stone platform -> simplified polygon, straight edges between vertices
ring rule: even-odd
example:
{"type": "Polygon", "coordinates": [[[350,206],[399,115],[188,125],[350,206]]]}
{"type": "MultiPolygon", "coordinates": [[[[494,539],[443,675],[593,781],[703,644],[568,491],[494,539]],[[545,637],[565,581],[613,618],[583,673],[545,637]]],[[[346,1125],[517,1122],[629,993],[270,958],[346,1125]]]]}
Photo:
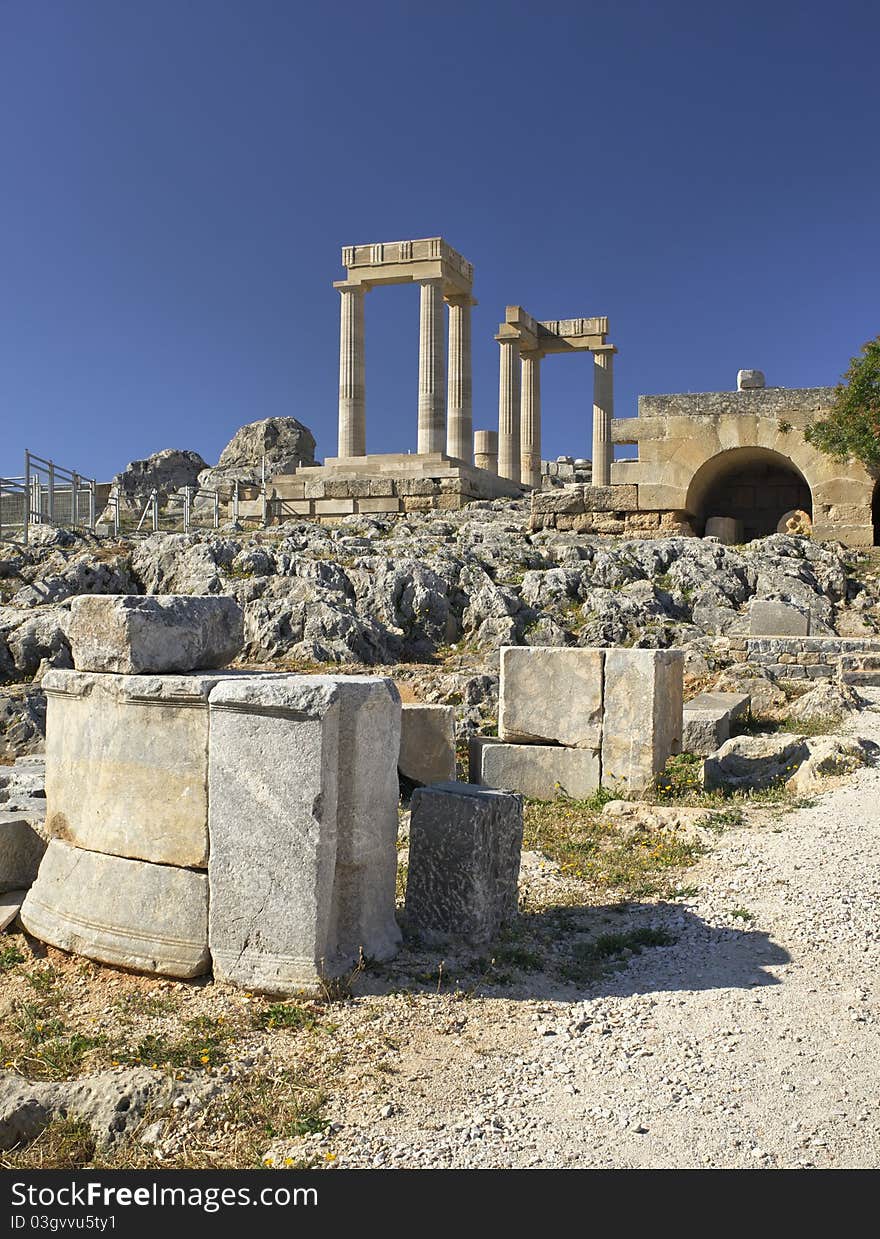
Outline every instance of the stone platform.
{"type": "MultiPolygon", "coordinates": [[[[322,466],[300,467],[292,474],[273,477],[268,489],[267,515],[271,524],[298,517],[330,521],[355,513],[385,514],[458,509],[472,501],[519,497],[523,492],[520,485],[443,453],[420,454],[378,454],[353,457],[328,458],[322,466]]],[[[254,513],[248,511],[249,501],[241,501],[241,516],[261,515],[260,501],[253,501],[254,513]]]]}

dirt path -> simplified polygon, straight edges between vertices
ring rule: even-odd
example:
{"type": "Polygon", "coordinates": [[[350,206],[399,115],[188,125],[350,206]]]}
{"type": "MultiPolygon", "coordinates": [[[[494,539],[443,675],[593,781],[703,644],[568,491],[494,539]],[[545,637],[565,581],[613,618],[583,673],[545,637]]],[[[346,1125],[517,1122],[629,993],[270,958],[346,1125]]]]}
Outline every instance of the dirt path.
{"type": "MultiPolygon", "coordinates": [[[[665,929],[675,942],[635,956],[623,970],[579,992],[535,989],[518,999],[429,995],[364,999],[345,1017],[388,1043],[382,1066],[356,1089],[333,1097],[329,1109],[337,1127],[314,1142],[341,1166],[463,1167],[877,1167],[880,1159],[880,766],[860,771],[819,796],[813,806],[727,830],[689,876],[699,892],[683,903],[637,906],[628,922],[665,929]]],[[[850,730],[880,742],[880,711],[863,712],[850,730]]]]}

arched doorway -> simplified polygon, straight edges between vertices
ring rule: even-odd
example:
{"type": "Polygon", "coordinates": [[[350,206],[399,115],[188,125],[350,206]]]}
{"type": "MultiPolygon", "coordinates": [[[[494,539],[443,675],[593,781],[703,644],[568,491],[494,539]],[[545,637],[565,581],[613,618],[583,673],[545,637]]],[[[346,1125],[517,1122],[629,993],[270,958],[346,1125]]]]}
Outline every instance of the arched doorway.
{"type": "Polygon", "coordinates": [[[696,472],[688,490],[687,510],[695,519],[697,532],[702,533],[707,519],[711,517],[727,517],[742,522],[744,541],[775,534],[781,517],[795,509],[803,510],[812,517],[812,496],[808,483],[790,459],[772,450],[755,447],[733,449],[719,453],[704,463],[696,472]]]}

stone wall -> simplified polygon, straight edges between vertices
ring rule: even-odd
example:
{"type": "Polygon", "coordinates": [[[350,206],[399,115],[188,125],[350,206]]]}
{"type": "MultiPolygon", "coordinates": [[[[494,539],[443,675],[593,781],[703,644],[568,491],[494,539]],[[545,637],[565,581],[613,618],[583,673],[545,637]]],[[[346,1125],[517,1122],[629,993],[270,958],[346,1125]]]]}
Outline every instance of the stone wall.
{"type": "Polygon", "coordinates": [[[841,656],[845,658],[847,668],[857,672],[860,663],[868,666],[880,657],[880,637],[854,638],[828,636],[806,637],[758,637],[737,636],[721,639],[715,643],[715,651],[728,655],[733,662],[754,664],[764,667],[780,679],[795,680],[806,680],[836,677],[839,673],[841,656]]]}
{"type": "Polygon", "coordinates": [[[598,487],[577,484],[532,494],[530,530],[553,529],[591,534],[615,535],[640,538],[692,536],[693,530],[686,513],[681,511],[656,511],[642,512],[638,510],[638,494],[636,486],[618,486],[598,487]]]}

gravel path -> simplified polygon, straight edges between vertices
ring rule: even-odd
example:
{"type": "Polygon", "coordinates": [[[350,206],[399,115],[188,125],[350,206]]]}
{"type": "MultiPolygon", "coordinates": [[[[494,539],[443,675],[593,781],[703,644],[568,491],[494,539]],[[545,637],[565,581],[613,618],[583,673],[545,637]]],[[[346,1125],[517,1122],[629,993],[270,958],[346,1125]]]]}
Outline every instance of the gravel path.
{"type": "MultiPolygon", "coordinates": [[[[373,1030],[390,1038],[384,1069],[360,1090],[333,1098],[334,1132],[315,1141],[338,1166],[460,1167],[876,1167],[880,1162],[880,931],[880,766],[843,779],[807,808],[726,831],[691,875],[700,892],[686,903],[640,906],[626,922],[665,928],[676,940],[672,946],[648,949],[624,968],[565,1002],[549,991],[518,999],[464,998],[447,995],[384,997],[375,1009],[373,1030]]],[[[849,729],[880,742],[880,712],[870,710],[849,729]]],[[[867,694],[880,706],[880,690],[867,694]]]]}

